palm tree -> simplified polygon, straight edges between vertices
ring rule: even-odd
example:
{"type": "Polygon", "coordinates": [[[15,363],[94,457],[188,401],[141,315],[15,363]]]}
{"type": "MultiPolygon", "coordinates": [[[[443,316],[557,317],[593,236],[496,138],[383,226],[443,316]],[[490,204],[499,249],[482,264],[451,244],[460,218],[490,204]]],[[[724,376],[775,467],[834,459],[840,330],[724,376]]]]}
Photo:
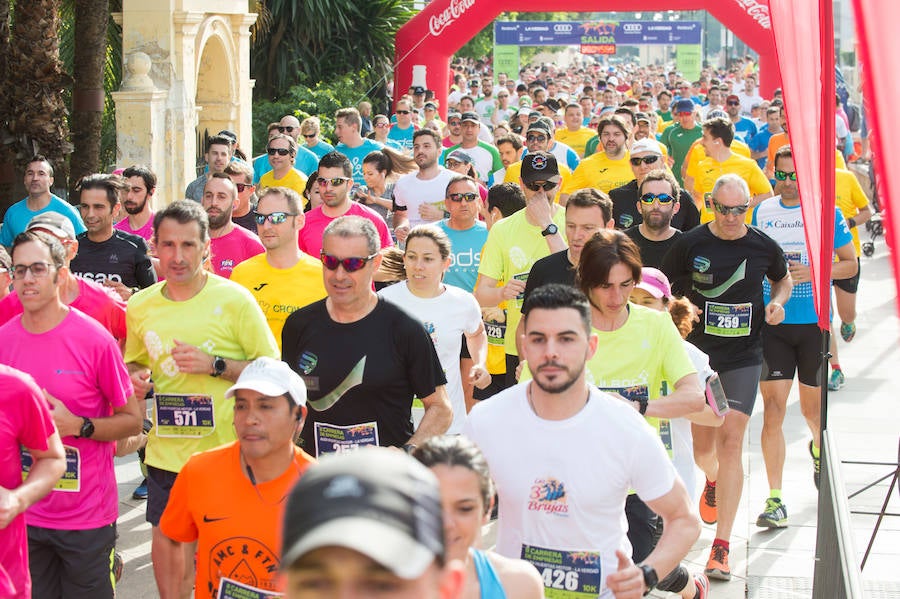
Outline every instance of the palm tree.
{"type": "Polygon", "coordinates": [[[251,70],[257,82],[255,89],[258,98],[276,99],[297,82],[312,85],[349,72],[367,71],[367,80],[359,82],[363,87],[377,85],[391,70],[396,30],[408,21],[414,13],[411,0],[320,0],[304,2],[293,0],[251,0],[252,8],[261,15],[254,28],[254,44],[251,56],[251,70]]]}

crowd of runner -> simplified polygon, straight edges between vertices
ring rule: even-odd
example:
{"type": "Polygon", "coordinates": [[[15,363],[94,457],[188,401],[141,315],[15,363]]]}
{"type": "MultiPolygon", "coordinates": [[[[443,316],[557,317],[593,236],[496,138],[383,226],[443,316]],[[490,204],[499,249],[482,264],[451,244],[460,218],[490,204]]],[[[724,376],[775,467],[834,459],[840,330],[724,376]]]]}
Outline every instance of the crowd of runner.
{"type": "MultiPolygon", "coordinates": [[[[162,599],[195,597],[639,597],[655,588],[690,599],[710,597],[710,579],[730,580],[729,543],[743,487],[742,447],[758,389],[764,401],[762,445],[770,491],[756,525],[776,529],[789,524],[782,484],[785,408],[796,374],[802,413],[808,423],[811,481],[818,487],[820,385],[836,391],[845,383],[834,342],[831,374],[824,370],[793,154],[781,91],[762,97],[750,57],[726,71],[705,70],[696,81],[660,67],[528,66],[515,73],[494,73],[485,61],[454,62],[445,112],[428,89],[413,87],[393,101],[393,114],[374,114],[370,102],[336,111],[334,131],[323,131],[320,118],[289,115],[270,125],[264,154],[247,156],[227,129],[206,140],[204,169],[179,198],[160,197],[152,164],[82,178],[75,207],[52,193],[54,165],[36,155],[23,173],[28,197],[7,209],[0,238],[0,597],[112,598],[124,564],[115,548],[118,495],[113,458],[138,452],[144,479],[133,498],[146,501],[155,584],[162,599]],[[701,521],[716,528],[707,566],[693,573],[680,563],[700,535],[701,521]],[[496,517],[496,548],[481,546],[481,527],[496,517]]],[[[835,328],[846,343],[855,335],[861,228],[874,211],[846,160],[856,158],[851,121],[838,100],[836,113],[835,328]]]]}

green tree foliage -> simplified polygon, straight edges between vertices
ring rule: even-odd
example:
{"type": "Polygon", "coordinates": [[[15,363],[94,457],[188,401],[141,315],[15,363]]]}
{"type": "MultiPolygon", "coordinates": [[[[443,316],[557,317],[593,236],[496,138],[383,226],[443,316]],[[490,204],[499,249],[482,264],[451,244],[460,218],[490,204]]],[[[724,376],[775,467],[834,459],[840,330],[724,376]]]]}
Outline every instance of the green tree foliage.
{"type": "Polygon", "coordinates": [[[377,87],[383,82],[383,77],[391,71],[394,52],[394,37],[397,30],[413,16],[412,0],[255,0],[255,10],[261,15],[253,31],[253,48],[251,54],[251,72],[256,81],[255,93],[257,98],[277,101],[297,84],[316,86],[320,82],[327,82],[346,73],[359,73],[356,83],[358,96],[365,94],[367,89],[377,87]]]}
{"type": "Polygon", "coordinates": [[[291,87],[275,101],[259,100],[254,103],[252,124],[253,128],[253,148],[265,147],[266,141],[267,127],[269,123],[278,121],[287,114],[292,114],[301,121],[310,116],[318,116],[321,120],[322,138],[334,143],[334,114],[338,109],[357,105],[360,101],[369,99],[362,95],[363,91],[358,83],[365,73],[359,72],[333,77],[326,83],[318,83],[311,87],[303,84],[298,84],[291,87]]]}

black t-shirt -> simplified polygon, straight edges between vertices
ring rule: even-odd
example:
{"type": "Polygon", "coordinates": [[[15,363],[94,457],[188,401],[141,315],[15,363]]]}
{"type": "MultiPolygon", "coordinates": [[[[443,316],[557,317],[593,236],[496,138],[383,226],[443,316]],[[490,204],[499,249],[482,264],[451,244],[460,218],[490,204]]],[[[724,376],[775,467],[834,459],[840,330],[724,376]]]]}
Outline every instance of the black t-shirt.
{"type": "Polygon", "coordinates": [[[257,222],[256,222],[253,208],[251,206],[251,210],[246,214],[238,217],[234,216],[232,217],[232,221],[236,224],[257,235],[257,222]]]}
{"type": "Polygon", "coordinates": [[[353,323],[336,323],[328,314],[324,299],[293,312],[286,320],[282,334],[282,357],[305,381],[308,394],[308,415],[302,431],[304,450],[313,455],[354,448],[359,445],[372,444],[376,431],[378,445],[399,447],[407,443],[414,431],[411,415],[413,396],[423,398],[433,394],[436,388],[447,383],[432,341],[421,322],[413,318],[396,305],[379,298],[377,305],[367,316],[353,323]]]}
{"type": "Polygon", "coordinates": [[[130,288],[145,288],[157,282],[156,274],[150,259],[147,254],[147,245],[142,237],[114,229],[112,236],[105,241],[97,243],[89,239],[86,232],[77,236],[78,250],[76,257],[69,263],[72,273],[83,278],[100,283],[109,280],[121,283],[130,288]]]}
{"type": "Polygon", "coordinates": [[[639,228],[639,224],[625,230],[624,233],[639,247],[643,266],[647,266],[660,269],[664,256],[675,242],[683,233],[677,230],[670,238],[662,241],[655,241],[648,239],[641,234],[639,228]]]}
{"type": "MultiPolygon", "coordinates": [[[[632,181],[622,186],[610,190],[609,195],[613,203],[613,219],[617,229],[626,229],[643,223],[642,215],[637,205],[639,198],[638,188],[636,180],[632,181]]],[[[687,231],[700,224],[700,215],[692,197],[685,190],[681,190],[679,196],[680,206],[678,212],[673,215],[671,226],[681,231],[687,231]]]]}
{"type": "Polygon", "coordinates": [[[778,282],[787,275],[787,264],[780,245],[757,228],[749,227],[746,235],[736,240],[723,240],[714,235],[707,224],[685,233],[675,242],[663,260],[662,270],[669,278],[674,290],[683,290],[684,294],[703,311],[700,323],[696,324],[687,339],[709,355],[711,366],[719,372],[762,363],[762,352],[760,334],[764,320],[763,277],[778,282]]]}
{"type": "Polygon", "coordinates": [[[540,259],[534,263],[529,273],[523,297],[523,302],[532,291],[543,285],[551,283],[557,283],[571,286],[575,285],[576,266],[570,263],[568,256],[568,250],[562,250],[540,259]]]}

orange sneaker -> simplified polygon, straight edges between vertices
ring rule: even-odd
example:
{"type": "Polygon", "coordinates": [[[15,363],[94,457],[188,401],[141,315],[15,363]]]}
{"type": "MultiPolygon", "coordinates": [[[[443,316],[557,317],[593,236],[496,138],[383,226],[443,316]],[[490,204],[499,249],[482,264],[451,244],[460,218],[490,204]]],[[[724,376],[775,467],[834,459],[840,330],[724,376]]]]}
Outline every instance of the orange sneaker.
{"type": "Polygon", "coordinates": [[[699,513],[703,522],[707,524],[716,524],[717,518],[716,487],[706,481],[705,487],[701,496],[699,504],[699,513]]]}
{"type": "Polygon", "coordinates": [[[723,546],[713,544],[710,556],[706,566],[705,573],[709,578],[727,581],[731,580],[731,572],[728,562],[729,550],[723,546]]]}

